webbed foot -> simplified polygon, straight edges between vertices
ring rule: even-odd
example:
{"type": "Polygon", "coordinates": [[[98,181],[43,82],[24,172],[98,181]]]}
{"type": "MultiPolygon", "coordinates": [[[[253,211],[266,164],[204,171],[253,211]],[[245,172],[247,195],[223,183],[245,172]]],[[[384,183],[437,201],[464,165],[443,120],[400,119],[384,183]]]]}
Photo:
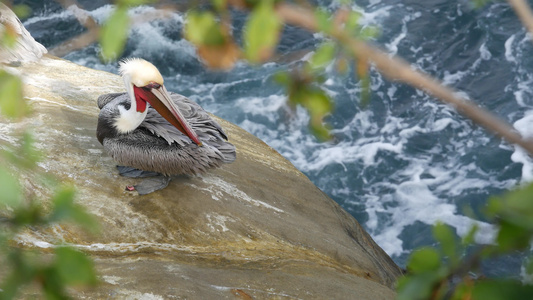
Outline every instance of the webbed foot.
{"type": "Polygon", "coordinates": [[[145,195],[162,189],[168,186],[168,185],[172,177],[165,176],[159,173],[150,171],[145,171],[137,169],[131,167],[121,166],[117,166],[118,171],[121,176],[132,178],[143,178],[150,177],[135,185],[126,187],[126,191],[137,191],[141,195],[145,195]]]}
{"type": "MultiPolygon", "coordinates": [[[[161,175],[153,177],[142,180],[139,184],[132,186],[134,191],[135,189],[139,194],[140,195],[145,195],[166,188],[171,180],[171,177],[166,176],[162,175],[161,175]]],[[[127,188],[125,189],[130,190],[128,186],[127,188]]]]}

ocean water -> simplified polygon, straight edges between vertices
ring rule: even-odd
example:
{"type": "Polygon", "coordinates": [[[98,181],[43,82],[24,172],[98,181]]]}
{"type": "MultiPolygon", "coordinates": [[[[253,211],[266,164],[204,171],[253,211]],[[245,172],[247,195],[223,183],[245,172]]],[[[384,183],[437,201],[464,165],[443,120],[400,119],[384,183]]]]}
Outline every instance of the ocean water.
{"type": "MultiPolygon", "coordinates": [[[[334,100],[336,109],[327,119],[333,125],[334,141],[320,144],[307,128],[308,116],[303,109],[290,110],[286,105],[285,91],[272,80],[278,71],[297,67],[308,55],[290,62],[273,62],[254,67],[240,61],[230,72],[214,72],[204,69],[193,48],[181,35],[185,15],[176,11],[167,19],[135,24],[131,30],[124,57],[142,57],[154,63],[163,74],[167,89],[188,96],[209,111],[242,127],[276,149],[359,221],[381,247],[402,267],[413,248],[436,244],[431,235],[431,225],[439,221],[449,225],[462,237],[474,223],[481,227],[476,239],[479,243],[492,243],[495,230],[481,215],[488,198],[533,179],[533,163],[523,150],[498,139],[437,100],[404,84],[388,81],[375,71],[371,72],[371,101],[367,109],[360,106],[360,82],[352,75],[338,75],[332,67],[327,69],[325,87],[334,100]]],[[[425,71],[510,123],[524,135],[533,137],[533,72],[532,41],[506,2],[496,2],[475,10],[468,0],[367,0],[354,2],[353,8],[363,14],[362,25],[380,27],[380,36],[373,42],[392,55],[402,56],[415,68],[425,71]]],[[[90,16],[100,23],[106,20],[114,8],[107,0],[78,1],[84,7],[71,7],[66,10],[53,1],[17,1],[28,4],[34,11],[23,23],[36,39],[49,49],[85,30],[76,19],[90,16]]],[[[278,52],[283,58],[300,57],[299,53],[312,51],[322,41],[322,37],[294,27],[284,29],[278,52]]],[[[103,63],[98,57],[98,45],[91,46],[70,53],[63,57],[80,65],[117,73],[117,63],[103,63]]],[[[494,276],[506,275],[519,276],[522,264],[522,255],[512,255],[487,263],[484,269],[485,275],[494,276]]],[[[144,6],[131,9],[129,13],[134,20],[156,11],[153,7],[144,6]]],[[[235,12],[235,34],[239,35],[245,20],[245,15],[235,12]]],[[[338,8],[338,1],[323,1],[323,6],[330,10],[338,8]]]]}

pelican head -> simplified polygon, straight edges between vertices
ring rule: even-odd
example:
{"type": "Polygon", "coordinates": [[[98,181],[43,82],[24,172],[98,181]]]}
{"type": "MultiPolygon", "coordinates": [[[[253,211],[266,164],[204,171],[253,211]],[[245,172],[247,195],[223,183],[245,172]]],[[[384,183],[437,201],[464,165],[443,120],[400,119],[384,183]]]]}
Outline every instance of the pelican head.
{"type": "Polygon", "coordinates": [[[149,104],[162,116],[171,124],[192,140],[197,145],[201,146],[198,136],[184,117],[177,106],[172,100],[165,87],[163,77],[155,66],[146,60],[138,58],[130,58],[120,62],[120,74],[122,75],[126,89],[131,101],[131,106],[127,111],[124,107],[119,108],[121,115],[116,121],[115,126],[119,132],[127,133],[138,127],[147,115],[147,104],[149,104]]]}

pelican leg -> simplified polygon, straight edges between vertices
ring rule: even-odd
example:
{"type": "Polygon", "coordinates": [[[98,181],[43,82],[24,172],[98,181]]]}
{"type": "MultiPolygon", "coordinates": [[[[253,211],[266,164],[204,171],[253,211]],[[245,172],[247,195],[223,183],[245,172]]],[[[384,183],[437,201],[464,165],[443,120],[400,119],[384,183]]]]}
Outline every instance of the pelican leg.
{"type": "Polygon", "coordinates": [[[163,189],[168,186],[169,182],[171,181],[171,177],[162,175],[158,175],[160,176],[151,177],[144,180],[138,184],[133,186],[135,190],[140,194],[138,195],[144,195],[163,189]]]}
{"type": "Polygon", "coordinates": [[[159,173],[150,171],[145,171],[130,167],[124,166],[117,166],[118,171],[121,176],[132,178],[143,178],[150,177],[135,185],[126,187],[126,190],[131,191],[137,191],[141,195],[145,195],[167,187],[171,179],[171,177],[163,175],[159,173]]]}
{"type": "Polygon", "coordinates": [[[119,171],[119,175],[126,177],[134,178],[138,178],[151,177],[160,176],[161,174],[156,172],[150,171],[145,171],[137,169],[132,167],[122,166],[117,166],[117,170],[119,171]]]}

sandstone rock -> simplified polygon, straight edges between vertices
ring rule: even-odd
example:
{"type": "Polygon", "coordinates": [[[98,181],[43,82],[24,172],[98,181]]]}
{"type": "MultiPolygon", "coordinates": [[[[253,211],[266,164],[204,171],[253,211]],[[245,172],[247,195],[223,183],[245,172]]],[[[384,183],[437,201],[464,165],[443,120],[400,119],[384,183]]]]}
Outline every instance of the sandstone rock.
{"type": "Polygon", "coordinates": [[[38,59],[47,52],[46,48],[36,41],[24,27],[13,11],[10,10],[7,6],[0,2],[0,37],[7,31],[18,37],[12,48],[8,48],[0,44],[0,63],[18,64],[24,61],[33,61],[38,59]]]}
{"type": "MultiPolygon", "coordinates": [[[[115,168],[115,162],[105,154],[95,135],[98,112],[96,100],[100,94],[123,91],[123,83],[117,75],[89,69],[55,57],[45,56],[40,61],[6,69],[22,76],[25,84],[25,94],[34,109],[34,116],[21,123],[11,124],[1,119],[0,143],[10,143],[19,127],[32,126],[40,149],[47,154],[40,167],[64,181],[73,183],[78,189],[77,201],[98,218],[103,230],[98,236],[88,235],[74,226],[62,225],[49,230],[27,231],[19,239],[24,246],[41,248],[52,247],[49,243],[66,242],[90,254],[95,261],[103,283],[94,290],[75,291],[75,298],[126,298],[251,299],[391,299],[395,297],[394,284],[401,271],[361,227],[356,220],[310,182],[308,178],[274,150],[249,133],[226,121],[218,119],[237,149],[237,161],[197,177],[175,177],[166,189],[144,196],[125,191],[124,186],[137,183],[135,179],[120,177],[115,168]]],[[[46,195],[47,191],[34,186],[35,192],[46,195]]]]}

